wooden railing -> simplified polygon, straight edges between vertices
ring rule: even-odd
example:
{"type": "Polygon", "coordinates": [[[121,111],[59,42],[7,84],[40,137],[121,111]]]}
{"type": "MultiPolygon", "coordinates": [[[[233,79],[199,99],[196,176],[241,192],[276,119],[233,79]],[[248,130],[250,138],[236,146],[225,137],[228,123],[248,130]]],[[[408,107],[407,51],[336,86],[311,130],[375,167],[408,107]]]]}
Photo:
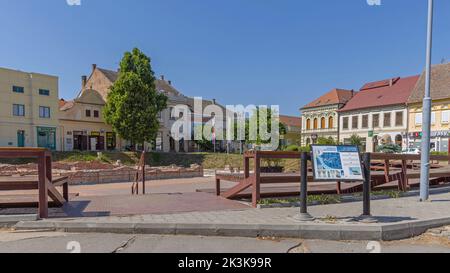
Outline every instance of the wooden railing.
{"type": "Polygon", "coordinates": [[[38,148],[0,148],[0,158],[19,159],[37,159],[38,169],[38,177],[35,179],[31,177],[24,177],[20,178],[10,177],[3,178],[0,189],[3,190],[30,190],[37,189],[39,194],[38,199],[38,213],[40,218],[48,218],[48,202],[49,196],[58,206],[62,206],[64,203],[69,201],[67,177],[63,177],[53,180],[52,173],[52,155],[50,150],[38,148]],[[57,186],[63,186],[63,196],[56,189],[57,186]]]}
{"type": "MultiPolygon", "coordinates": [[[[301,176],[297,173],[285,174],[281,175],[273,174],[261,175],[261,159],[299,159],[301,159],[301,153],[297,152],[283,152],[249,151],[244,154],[244,174],[216,174],[216,194],[226,198],[234,198],[247,189],[252,188],[252,205],[256,207],[261,198],[261,184],[300,183],[301,176]],[[224,192],[221,191],[221,180],[227,181],[236,182],[239,184],[224,192]],[[250,160],[254,160],[254,172],[250,175],[250,160]]],[[[373,153],[371,156],[371,171],[383,171],[380,173],[372,175],[371,187],[373,188],[397,181],[399,190],[406,191],[410,189],[409,179],[415,179],[420,177],[420,173],[414,173],[409,171],[409,164],[414,161],[421,161],[421,155],[388,154],[378,153],[373,153]],[[392,165],[393,161],[400,161],[399,168],[394,168],[392,165]]],[[[450,168],[439,169],[438,165],[429,176],[436,181],[430,181],[431,184],[446,181],[450,182],[450,168]]],[[[340,182],[337,182],[337,187],[336,191],[338,194],[362,191],[362,184],[342,190],[340,182]]],[[[431,161],[447,162],[450,160],[450,156],[431,156],[431,161]]],[[[312,182],[313,178],[309,172],[307,179],[312,182]]]]}

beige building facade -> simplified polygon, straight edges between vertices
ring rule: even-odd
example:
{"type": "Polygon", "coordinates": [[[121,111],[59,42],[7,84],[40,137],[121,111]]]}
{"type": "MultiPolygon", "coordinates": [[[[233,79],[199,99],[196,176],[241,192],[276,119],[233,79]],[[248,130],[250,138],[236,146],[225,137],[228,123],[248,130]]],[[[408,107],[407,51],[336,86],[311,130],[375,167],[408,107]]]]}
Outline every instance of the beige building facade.
{"type": "Polygon", "coordinates": [[[302,146],[307,146],[316,143],[319,138],[323,138],[332,139],[337,142],[339,139],[339,115],[338,111],[351,99],[354,94],[352,90],[334,89],[333,90],[310,103],[301,109],[302,114],[301,141],[302,146]]]}
{"type": "Polygon", "coordinates": [[[60,150],[61,146],[58,128],[58,100],[59,96],[58,83],[58,77],[54,76],[37,73],[31,73],[8,69],[4,68],[0,68],[0,147],[38,147],[47,148],[53,150],[60,150]]]}
{"type": "Polygon", "coordinates": [[[390,144],[395,144],[399,146],[403,149],[407,147],[408,132],[408,118],[407,101],[418,80],[419,76],[412,76],[403,78],[399,77],[368,83],[364,85],[346,105],[346,106],[339,111],[340,115],[340,143],[347,144],[353,144],[351,141],[352,136],[358,136],[362,143],[362,149],[366,152],[377,152],[379,147],[390,144]]]}

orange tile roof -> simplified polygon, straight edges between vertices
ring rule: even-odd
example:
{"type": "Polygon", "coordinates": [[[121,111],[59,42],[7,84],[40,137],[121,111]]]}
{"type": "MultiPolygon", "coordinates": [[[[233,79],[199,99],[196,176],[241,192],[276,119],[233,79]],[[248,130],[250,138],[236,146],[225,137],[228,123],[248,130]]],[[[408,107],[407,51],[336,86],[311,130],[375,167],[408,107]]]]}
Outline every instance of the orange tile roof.
{"type": "Polygon", "coordinates": [[[354,95],[355,92],[352,90],[338,89],[334,89],[310,103],[301,109],[306,109],[319,107],[338,104],[344,104],[348,102],[354,95]]]}
{"type": "Polygon", "coordinates": [[[295,127],[301,127],[301,125],[302,121],[300,117],[287,116],[281,115],[280,116],[280,122],[285,125],[295,127]]]}

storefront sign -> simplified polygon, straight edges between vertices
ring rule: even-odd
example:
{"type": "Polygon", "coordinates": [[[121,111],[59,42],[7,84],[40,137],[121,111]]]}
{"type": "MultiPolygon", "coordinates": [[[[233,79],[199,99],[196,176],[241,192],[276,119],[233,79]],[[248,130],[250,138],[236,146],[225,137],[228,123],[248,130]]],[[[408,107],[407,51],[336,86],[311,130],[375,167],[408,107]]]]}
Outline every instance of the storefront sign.
{"type": "Polygon", "coordinates": [[[332,146],[312,145],[312,156],[314,179],[316,181],[363,181],[364,179],[363,170],[360,157],[359,147],[350,145],[332,146]]]}

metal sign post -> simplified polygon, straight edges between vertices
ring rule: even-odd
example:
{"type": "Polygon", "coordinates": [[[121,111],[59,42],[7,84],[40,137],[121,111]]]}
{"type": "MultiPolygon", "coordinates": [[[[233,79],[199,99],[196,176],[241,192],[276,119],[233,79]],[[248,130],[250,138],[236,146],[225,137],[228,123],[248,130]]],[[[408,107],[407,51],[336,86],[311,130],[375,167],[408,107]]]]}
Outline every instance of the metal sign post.
{"type": "Polygon", "coordinates": [[[295,216],[294,219],[301,222],[314,221],[315,219],[309,214],[307,209],[308,203],[308,185],[307,187],[308,181],[308,162],[311,158],[310,154],[306,152],[302,152],[301,157],[301,198],[300,196],[301,207],[300,214],[295,216]]]}
{"type": "MultiPolygon", "coordinates": [[[[343,150],[346,154],[342,156],[348,159],[351,164],[360,164],[362,168],[358,171],[364,173],[359,179],[347,180],[345,172],[341,179],[331,178],[340,182],[359,182],[363,181],[363,214],[356,219],[364,223],[374,223],[378,221],[371,216],[371,154],[369,153],[364,154],[362,162],[358,152],[357,160],[351,158],[355,157],[347,152],[353,153],[353,152],[350,146],[333,146],[339,150],[343,150]]],[[[318,179],[316,178],[317,172],[316,168],[318,168],[315,156],[313,151],[313,156],[309,153],[303,152],[301,155],[301,185],[300,208],[300,213],[293,218],[296,220],[302,222],[316,220],[308,212],[308,161],[312,162],[315,180],[320,181],[330,181],[332,180],[321,178],[320,174],[318,179]]],[[[345,165],[345,163],[339,162],[336,166],[340,165],[343,169],[344,165],[351,170],[358,173],[356,165],[345,165]]],[[[336,170],[331,170],[331,172],[336,172],[336,170]]],[[[321,155],[327,158],[325,154],[321,155]]],[[[358,150],[356,146],[354,149],[358,150]]]]}

